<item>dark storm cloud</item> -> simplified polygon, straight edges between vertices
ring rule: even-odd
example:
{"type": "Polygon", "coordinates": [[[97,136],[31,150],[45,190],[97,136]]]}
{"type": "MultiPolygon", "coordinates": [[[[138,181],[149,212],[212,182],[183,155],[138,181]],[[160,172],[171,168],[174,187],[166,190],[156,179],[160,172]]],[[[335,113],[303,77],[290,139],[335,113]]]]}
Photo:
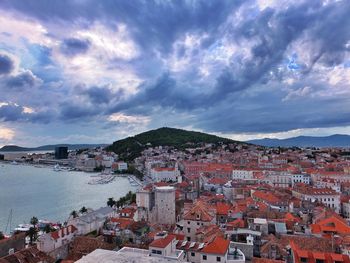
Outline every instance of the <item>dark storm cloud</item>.
{"type": "MultiPolygon", "coordinates": [[[[136,94],[122,94],[104,86],[84,87],[77,92],[66,93],[75,97],[68,101],[57,101],[55,105],[58,114],[44,113],[31,116],[31,120],[44,121],[53,118],[70,121],[82,121],[99,116],[107,117],[110,113],[121,112],[151,116],[157,118],[157,112],[164,110],[178,114],[193,115],[190,125],[209,131],[234,132],[272,132],[303,128],[340,126],[349,125],[349,114],[347,98],[335,97],[330,100],[309,96],[295,96],[293,100],[283,100],[287,95],[285,79],[295,73],[296,84],[287,89],[293,91],[310,85],[313,92],[329,88],[330,84],[318,78],[317,71],[319,67],[333,67],[345,63],[350,51],[350,17],[347,13],[350,8],[350,1],[329,1],[328,5],[320,1],[294,1],[287,6],[258,10],[256,1],[69,1],[61,0],[49,5],[43,0],[27,1],[5,0],[0,2],[0,8],[20,13],[38,20],[43,24],[63,27],[71,25],[88,30],[95,21],[116,30],[118,24],[126,25],[128,34],[140,50],[140,56],[124,63],[114,57],[106,59],[109,69],[133,69],[141,79],[146,79],[137,89],[136,94]],[[231,57],[224,57],[230,62],[221,64],[217,60],[204,62],[209,64],[208,81],[201,81],[197,68],[205,59],[203,55],[207,50],[215,50],[222,38],[237,47],[231,57]],[[205,38],[197,47],[188,51],[185,46],[175,47],[175,43],[189,34],[205,38]],[[305,49],[297,51],[310,61],[298,61],[291,67],[287,65],[286,59],[300,47],[294,46],[299,42],[305,44],[305,49]],[[180,59],[188,56],[188,61],[179,72],[171,72],[171,56],[180,59]],[[246,49],[249,56],[244,55],[241,49],[246,49]]],[[[73,37],[60,40],[60,51],[69,57],[87,52],[92,44],[87,40],[73,37]]],[[[8,88],[21,89],[35,86],[35,77],[28,72],[9,77],[6,81],[8,88]]],[[[3,110],[3,119],[9,120],[23,117],[17,108],[13,106],[3,110]]],[[[38,45],[30,51],[38,54],[39,60],[51,59],[51,50],[38,45]]],[[[2,60],[0,55],[0,73],[5,72],[2,60]]],[[[50,62],[39,64],[43,66],[55,64],[50,62]]],[[[106,83],[104,78],[100,83],[106,83]]],[[[13,69],[7,69],[8,73],[13,69]]]]}
{"type": "Polygon", "coordinates": [[[115,22],[121,22],[127,24],[131,31],[135,40],[145,49],[150,50],[158,49],[164,52],[170,52],[173,43],[179,35],[186,31],[210,32],[214,34],[219,26],[223,23],[232,12],[244,2],[243,0],[233,1],[228,0],[218,1],[121,1],[117,1],[109,0],[100,2],[90,1],[81,2],[67,1],[56,1],[55,4],[49,5],[44,1],[5,1],[0,2],[0,7],[19,11],[47,22],[54,20],[65,22],[72,22],[80,19],[88,23],[101,20],[115,28],[115,22]]]}
{"type": "Polygon", "coordinates": [[[25,107],[18,105],[14,103],[9,103],[2,105],[0,103],[0,120],[6,122],[27,122],[40,123],[40,124],[44,123],[48,123],[52,121],[55,116],[55,112],[51,110],[46,110],[38,112],[32,112],[30,113],[25,111],[25,107]]]}
{"type": "Polygon", "coordinates": [[[112,100],[113,95],[111,91],[107,88],[103,87],[92,87],[88,89],[82,92],[82,93],[87,95],[92,102],[97,104],[102,103],[107,103],[111,100],[112,100]]]}
{"type": "Polygon", "coordinates": [[[91,105],[84,105],[74,104],[73,100],[68,102],[65,102],[60,105],[60,113],[59,117],[61,120],[68,121],[72,121],[76,120],[89,118],[93,117],[98,114],[99,110],[98,107],[91,105]]]}
{"type": "Polygon", "coordinates": [[[15,121],[22,120],[25,116],[23,107],[13,104],[6,104],[8,105],[4,105],[0,106],[0,120],[5,121],[15,121]]]}
{"type": "Polygon", "coordinates": [[[69,56],[73,56],[87,52],[90,46],[90,42],[87,40],[83,39],[71,38],[67,38],[69,39],[64,39],[61,45],[61,52],[66,55],[69,56]]]}
{"type": "Polygon", "coordinates": [[[2,75],[11,73],[14,68],[14,63],[10,57],[4,54],[1,54],[0,52],[0,76],[2,75]]]}
{"type": "MultiPolygon", "coordinates": [[[[233,25],[230,29],[232,41],[238,42],[243,39],[252,39],[257,43],[251,48],[252,56],[249,60],[241,61],[232,61],[231,67],[226,67],[217,78],[215,87],[211,94],[203,93],[194,95],[191,91],[182,90],[176,79],[169,79],[168,75],[163,76],[155,83],[153,87],[146,87],[127,104],[130,105],[139,105],[139,103],[160,105],[166,107],[174,107],[180,109],[186,109],[196,107],[207,107],[224,99],[230,94],[239,92],[257,84],[263,83],[267,83],[271,77],[270,72],[276,71],[278,66],[283,60],[286,51],[290,44],[306,33],[312,36],[316,39],[320,40],[322,54],[326,59],[327,53],[333,60],[344,57],[340,56],[332,56],[337,52],[341,53],[345,51],[346,39],[350,40],[350,16],[346,16],[344,12],[350,8],[350,2],[346,2],[338,3],[324,7],[320,1],[308,1],[296,6],[292,6],[282,11],[278,11],[273,9],[266,9],[257,16],[249,20],[243,20],[241,24],[233,25]],[[334,38],[339,40],[336,45],[332,40],[338,31],[341,32],[340,36],[334,38]],[[339,15],[343,18],[335,23],[333,18],[339,15]],[[327,24],[327,28],[321,28],[322,24],[327,24]],[[195,101],[191,98],[196,97],[195,101]]],[[[343,62],[341,58],[336,64],[343,62]]]]}
{"type": "Polygon", "coordinates": [[[35,85],[38,80],[33,74],[31,71],[26,71],[24,72],[17,74],[19,75],[12,76],[7,79],[5,84],[8,89],[14,89],[14,90],[18,89],[18,90],[27,88],[31,88],[35,85]]]}

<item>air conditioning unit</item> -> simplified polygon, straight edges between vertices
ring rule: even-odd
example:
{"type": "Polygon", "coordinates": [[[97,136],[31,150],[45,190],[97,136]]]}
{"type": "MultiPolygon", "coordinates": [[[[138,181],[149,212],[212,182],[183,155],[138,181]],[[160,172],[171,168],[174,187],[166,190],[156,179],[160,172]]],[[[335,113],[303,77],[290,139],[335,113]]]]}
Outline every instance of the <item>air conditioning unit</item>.
{"type": "Polygon", "coordinates": [[[10,248],[8,252],[9,255],[11,255],[15,253],[15,249],[14,248],[10,248]]]}

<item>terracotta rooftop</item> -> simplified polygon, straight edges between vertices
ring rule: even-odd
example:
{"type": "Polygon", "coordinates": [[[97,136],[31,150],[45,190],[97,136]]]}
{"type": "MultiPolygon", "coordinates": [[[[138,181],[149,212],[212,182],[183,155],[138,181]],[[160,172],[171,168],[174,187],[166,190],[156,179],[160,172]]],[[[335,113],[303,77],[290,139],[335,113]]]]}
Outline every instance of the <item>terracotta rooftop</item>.
{"type": "Polygon", "coordinates": [[[213,241],[206,245],[202,250],[202,252],[210,254],[218,254],[223,255],[227,252],[229,247],[230,241],[220,237],[216,237],[213,241]]]}
{"type": "Polygon", "coordinates": [[[312,233],[316,234],[321,233],[329,233],[346,234],[350,234],[350,228],[346,223],[345,221],[340,219],[340,218],[333,216],[330,217],[323,220],[321,220],[317,223],[311,225],[311,229],[312,233]]]}
{"type": "Polygon", "coordinates": [[[75,232],[76,230],[77,232],[77,228],[75,226],[71,225],[70,225],[66,227],[64,227],[62,228],[53,232],[51,232],[51,237],[56,240],[60,238],[61,237],[65,237],[63,236],[68,235],[75,232]]]}
{"type": "Polygon", "coordinates": [[[167,235],[167,236],[163,238],[159,238],[153,241],[149,246],[151,247],[164,248],[168,246],[175,238],[177,236],[170,234],[167,235]]]}
{"type": "Polygon", "coordinates": [[[208,205],[207,205],[202,201],[197,201],[192,207],[184,216],[184,220],[200,221],[204,221],[209,222],[215,218],[207,211],[209,210],[208,205]]]}
{"type": "Polygon", "coordinates": [[[10,255],[0,258],[0,263],[32,263],[41,262],[52,263],[56,261],[51,257],[44,253],[40,251],[35,247],[31,247],[19,251],[11,255],[10,255]]]}

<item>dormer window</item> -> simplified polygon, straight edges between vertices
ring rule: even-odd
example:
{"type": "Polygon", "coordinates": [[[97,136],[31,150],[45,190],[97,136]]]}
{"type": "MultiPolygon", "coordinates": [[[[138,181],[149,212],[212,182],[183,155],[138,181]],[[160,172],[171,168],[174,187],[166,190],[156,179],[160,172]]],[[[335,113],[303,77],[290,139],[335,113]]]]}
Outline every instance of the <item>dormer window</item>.
{"type": "Polygon", "coordinates": [[[196,217],[198,221],[199,219],[200,221],[200,215],[198,213],[196,217]]]}

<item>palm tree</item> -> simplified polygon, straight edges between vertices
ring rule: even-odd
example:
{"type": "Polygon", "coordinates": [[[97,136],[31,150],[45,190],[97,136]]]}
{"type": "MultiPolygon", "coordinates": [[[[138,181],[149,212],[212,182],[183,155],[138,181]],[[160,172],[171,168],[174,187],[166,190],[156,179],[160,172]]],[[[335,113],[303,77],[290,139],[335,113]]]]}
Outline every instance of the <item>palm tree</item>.
{"type": "Polygon", "coordinates": [[[112,206],[116,205],[116,200],[115,202],[114,198],[110,197],[112,198],[108,198],[107,205],[111,207],[114,207],[112,206]]]}
{"type": "Polygon", "coordinates": [[[26,233],[29,235],[30,239],[30,243],[32,246],[33,242],[34,241],[37,239],[37,229],[34,227],[30,227],[28,232],[26,233]]]}
{"type": "Polygon", "coordinates": [[[73,217],[74,218],[78,217],[78,215],[77,211],[73,210],[71,213],[71,217],[72,215],[73,217]]]}
{"type": "Polygon", "coordinates": [[[36,226],[38,223],[39,222],[37,217],[33,216],[30,220],[30,225],[31,223],[34,227],[35,229],[36,227],[36,226]]]}
{"type": "Polygon", "coordinates": [[[82,214],[83,214],[87,212],[87,208],[84,206],[78,211],[82,214]]]}

